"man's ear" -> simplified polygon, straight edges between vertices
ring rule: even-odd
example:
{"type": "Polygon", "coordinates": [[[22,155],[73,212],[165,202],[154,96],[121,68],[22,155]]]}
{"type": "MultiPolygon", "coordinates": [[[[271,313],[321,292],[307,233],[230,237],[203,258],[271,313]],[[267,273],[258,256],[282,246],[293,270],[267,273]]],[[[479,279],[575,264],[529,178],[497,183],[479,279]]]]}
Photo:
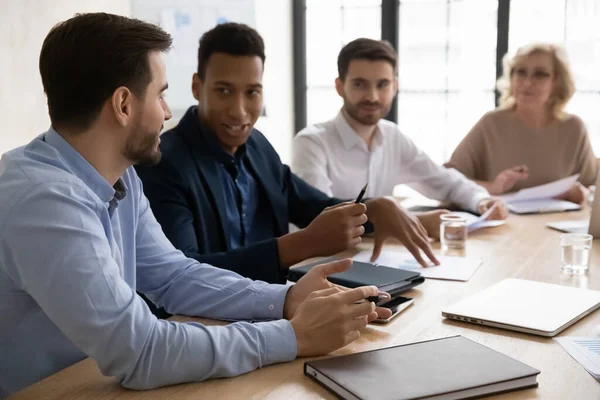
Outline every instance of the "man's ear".
{"type": "Polygon", "coordinates": [[[335,81],[335,87],[337,92],[340,97],[344,97],[344,83],[338,76],[335,81]]]}
{"type": "Polygon", "coordinates": [[[399,86],[399,84],[398,77],[396,77],[395,76],[393,85],[394,91],[395,92],[393,93],[398,94],[399,86]]]}
{"type": "Polygon", "coordinates": [[[131,120],[133,113],[133,94],[127,87],[121,86],[114,91],[111,97],[110,102],[110,106],[113,113],[117,121],[121,126],[125,127],[131,120]]]}
{"type": "Polygon", "coordinates": [[[202,90],[204,83],[200,78],[198,74],[194,72],[192,79],[192,87],[191,87],[194,98],[198,101],[200,100],[200,94],[202,90]]]}

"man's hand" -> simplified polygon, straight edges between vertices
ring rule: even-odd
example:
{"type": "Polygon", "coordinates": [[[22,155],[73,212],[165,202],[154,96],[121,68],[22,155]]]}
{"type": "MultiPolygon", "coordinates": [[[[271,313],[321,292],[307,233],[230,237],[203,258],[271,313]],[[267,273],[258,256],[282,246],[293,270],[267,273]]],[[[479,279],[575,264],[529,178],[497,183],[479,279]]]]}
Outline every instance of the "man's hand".
{"type": "Polygon", "coordinates": [[[495,195],[500,195],[505,193],[511,190],[518,181],[528,178],[528,167],[525,165],[518,165],[504,170],[498,174],[494,180],[489,186],[488,190],[490,194],[495,195]]]}
{"type": "Polygon", "coordinates": [[[413,255],[418,262],[424,267],[428,265],[419,253],[421,249],[434,264],[439,265],[440,263],[433,254],[430,244],[429,244],[427,231],[416,217],[412,215],[394,200],[389,198],[382,197],[366,201],[368,219],[373,223],[375,231],[375,237],[374,248],[371,261],[375,260],[379,257],[383,245],[386,239],[390,238],[394,238],[400,241],[413,255]]]}
{"type": "Polygon", "coordinates": [[[309,258],[323,256],[329,256],[357,246],[361,242],[364,231],[363,224],[368,220],[365,213],[366,207],[363,203],[346,202],[324,209],[306,228],[279,237],[277,241],[281,268],[285,269],[309,258]]]}
{"type": "Polygon", "coordinates": [[[308,245],[312,250],[311,256],[327,256],[335,254],[350,248],[354,248],[361,242],[361,238],[364,233],[364,229],[363,224],[367,222],[366,207],[363,203],[346,202],[325,209],[302,231],[308,245]]]}
{"type": "Polygon", "coordinates": [[[447,214],[451,211],[440,209],[442,210],[435,210],[421,213],[416,216],[427,232],[427,235],[431,238],[436,239],[440,239],[440,233],[441,215],[447,214]]]}
{"type": "Polygon", "coordinates": [[[569,201],[583,206],[586,204],[589,194],[589,190],[579,182],[576,182],[567,192],[561,195],[556,198],[559,199],[569,201]]]}
{"type": "MultiPolygon", "coordinates": [[[[295,315],[297,310],[300,306],[313,292],[327,289],[336,288],[343,291],[348,289],[335,285],[328,281],[327,277],[333,274],[342,272],[350,268],[352,262],[351,258],[342,260],[316,266],[313,268],[294,285],[288,291],[284,305],[284,318],[291,320],[295,315]]],[[[376,308],[375,312],[370,317],[369,322],[374,319],[379,318],[387,318],[391,316],[391,311],[386,308],[376,308]]]]}
{"type": "Polygon", "coordinates": [[[345,290],[336,287],[332,287],[314,292],[301,304],[295,315],[290,321],[296,336],[298,356],[316,356],[326,354],[345,346],[360,337],[359,330],[366,326],[375,313],[375,304],[364,300],[367,296],[376,296],[378,292],[377,288],[373,286],[368,286],[345,290]]]}
{"type": "Polygon", "coordinates": [[[507,218],[509,214],[507,207],[503,200],[499,199],[488,198],[480,201],[478,205],[478,210],[482,216],[483,215],[490,210],[492,210],[486,220],[503,220],[507,218]]]}

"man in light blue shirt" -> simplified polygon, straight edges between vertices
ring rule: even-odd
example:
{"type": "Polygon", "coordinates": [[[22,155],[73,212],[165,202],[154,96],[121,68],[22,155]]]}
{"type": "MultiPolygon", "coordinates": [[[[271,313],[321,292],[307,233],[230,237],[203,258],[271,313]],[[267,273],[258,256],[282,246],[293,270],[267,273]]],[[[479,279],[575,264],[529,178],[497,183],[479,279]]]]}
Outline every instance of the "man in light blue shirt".
{"type": "Polygon", "coordinates": [[[138,389],[240,374],[270,364],[330,352],[358,338],[360,329],[376,316],[387,317],[390,312],[360,300],[378,293],[376,287],[366,287],[344,291],[327,283],[327,275],[349,268],[350,261],[335,262],[312,271],[294,286],[271,285],[188,259],[170,244],[152,214],[132,164],[156,162],[160,158],[159,137],[163,122],[171,116],[162,94],[167,87],[162,53],[171,46],[171,37],[156,26],[120,16],[99,13],[79,15],[54,27],[45,39],[40,56],[40,71],[47,98],[52,127],[27,145],[5,154],[0,161],[0,395],[6,396],[89,356],[95,359],[103,374],[116,377],[126,387],[138,389]],[[196,323],[177,323],[156,319],[136,292],[136,288],[169,312],[219,319],[263,321],[252,323],[240,322],[220,327],[209,327],[196,323]]]}

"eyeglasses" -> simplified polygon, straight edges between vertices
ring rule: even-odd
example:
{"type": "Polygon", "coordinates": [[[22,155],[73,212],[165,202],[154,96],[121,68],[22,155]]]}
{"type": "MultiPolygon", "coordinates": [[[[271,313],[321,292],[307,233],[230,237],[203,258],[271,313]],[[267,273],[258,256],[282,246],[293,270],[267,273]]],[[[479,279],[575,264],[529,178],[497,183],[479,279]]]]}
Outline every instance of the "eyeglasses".
{"type": "Polygon", "coordinates": [[[511,76],[515,76],[519,79],[524,80],[528,78],[535,82],[540,82],[548,80],[552,76],[550,72],[541,69],[537,69],[533,71],[529,71],[525,68],[517,68],[512,71],[511,76]]]}

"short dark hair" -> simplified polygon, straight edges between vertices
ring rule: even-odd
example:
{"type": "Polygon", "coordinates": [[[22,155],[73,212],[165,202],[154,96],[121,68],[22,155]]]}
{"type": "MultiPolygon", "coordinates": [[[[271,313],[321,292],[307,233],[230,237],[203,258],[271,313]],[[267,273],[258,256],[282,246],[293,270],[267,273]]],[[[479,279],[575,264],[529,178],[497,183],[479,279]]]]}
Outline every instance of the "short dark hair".
{"type": "Polygon", "coordinates": [[[343,81],[347,74],[350,62],[359,59],[374,61],[384,60],[390,63],[396,72],[397,60],[397,53],[388,41],[376,40],[364,38],[359,38],[345,45],[340,52],[338,56],[338,76],[343,81]]]}
{"type": "Polygon", "coordinates": [[[104,13],[86,13],[75,16],[54,26],[45,38],[40,54],[39,67],[43,85],[47,97],[50,118],[53,125],[60,125],[80,129],[87,129],[98,116],[104,103],[118,87],[126,86],[138,97],[143,97],[148,85],[152,80],[148,56],[151,51],[165,52],[171,47],[172,37],[158,26],[132,18],[104,13]]]}
{"type": "Polygon", "coordinates": [[[209,59],[212,54],[217,53],[223,53],[236,56],[259,56],[264,66],[265,54],[264,41],[258,32],[252,28],[244,24],[236,23],[223,23],[204,33],[200,39],[198,53],[198,74],[200,79],[204,80],[209,59]]]}

